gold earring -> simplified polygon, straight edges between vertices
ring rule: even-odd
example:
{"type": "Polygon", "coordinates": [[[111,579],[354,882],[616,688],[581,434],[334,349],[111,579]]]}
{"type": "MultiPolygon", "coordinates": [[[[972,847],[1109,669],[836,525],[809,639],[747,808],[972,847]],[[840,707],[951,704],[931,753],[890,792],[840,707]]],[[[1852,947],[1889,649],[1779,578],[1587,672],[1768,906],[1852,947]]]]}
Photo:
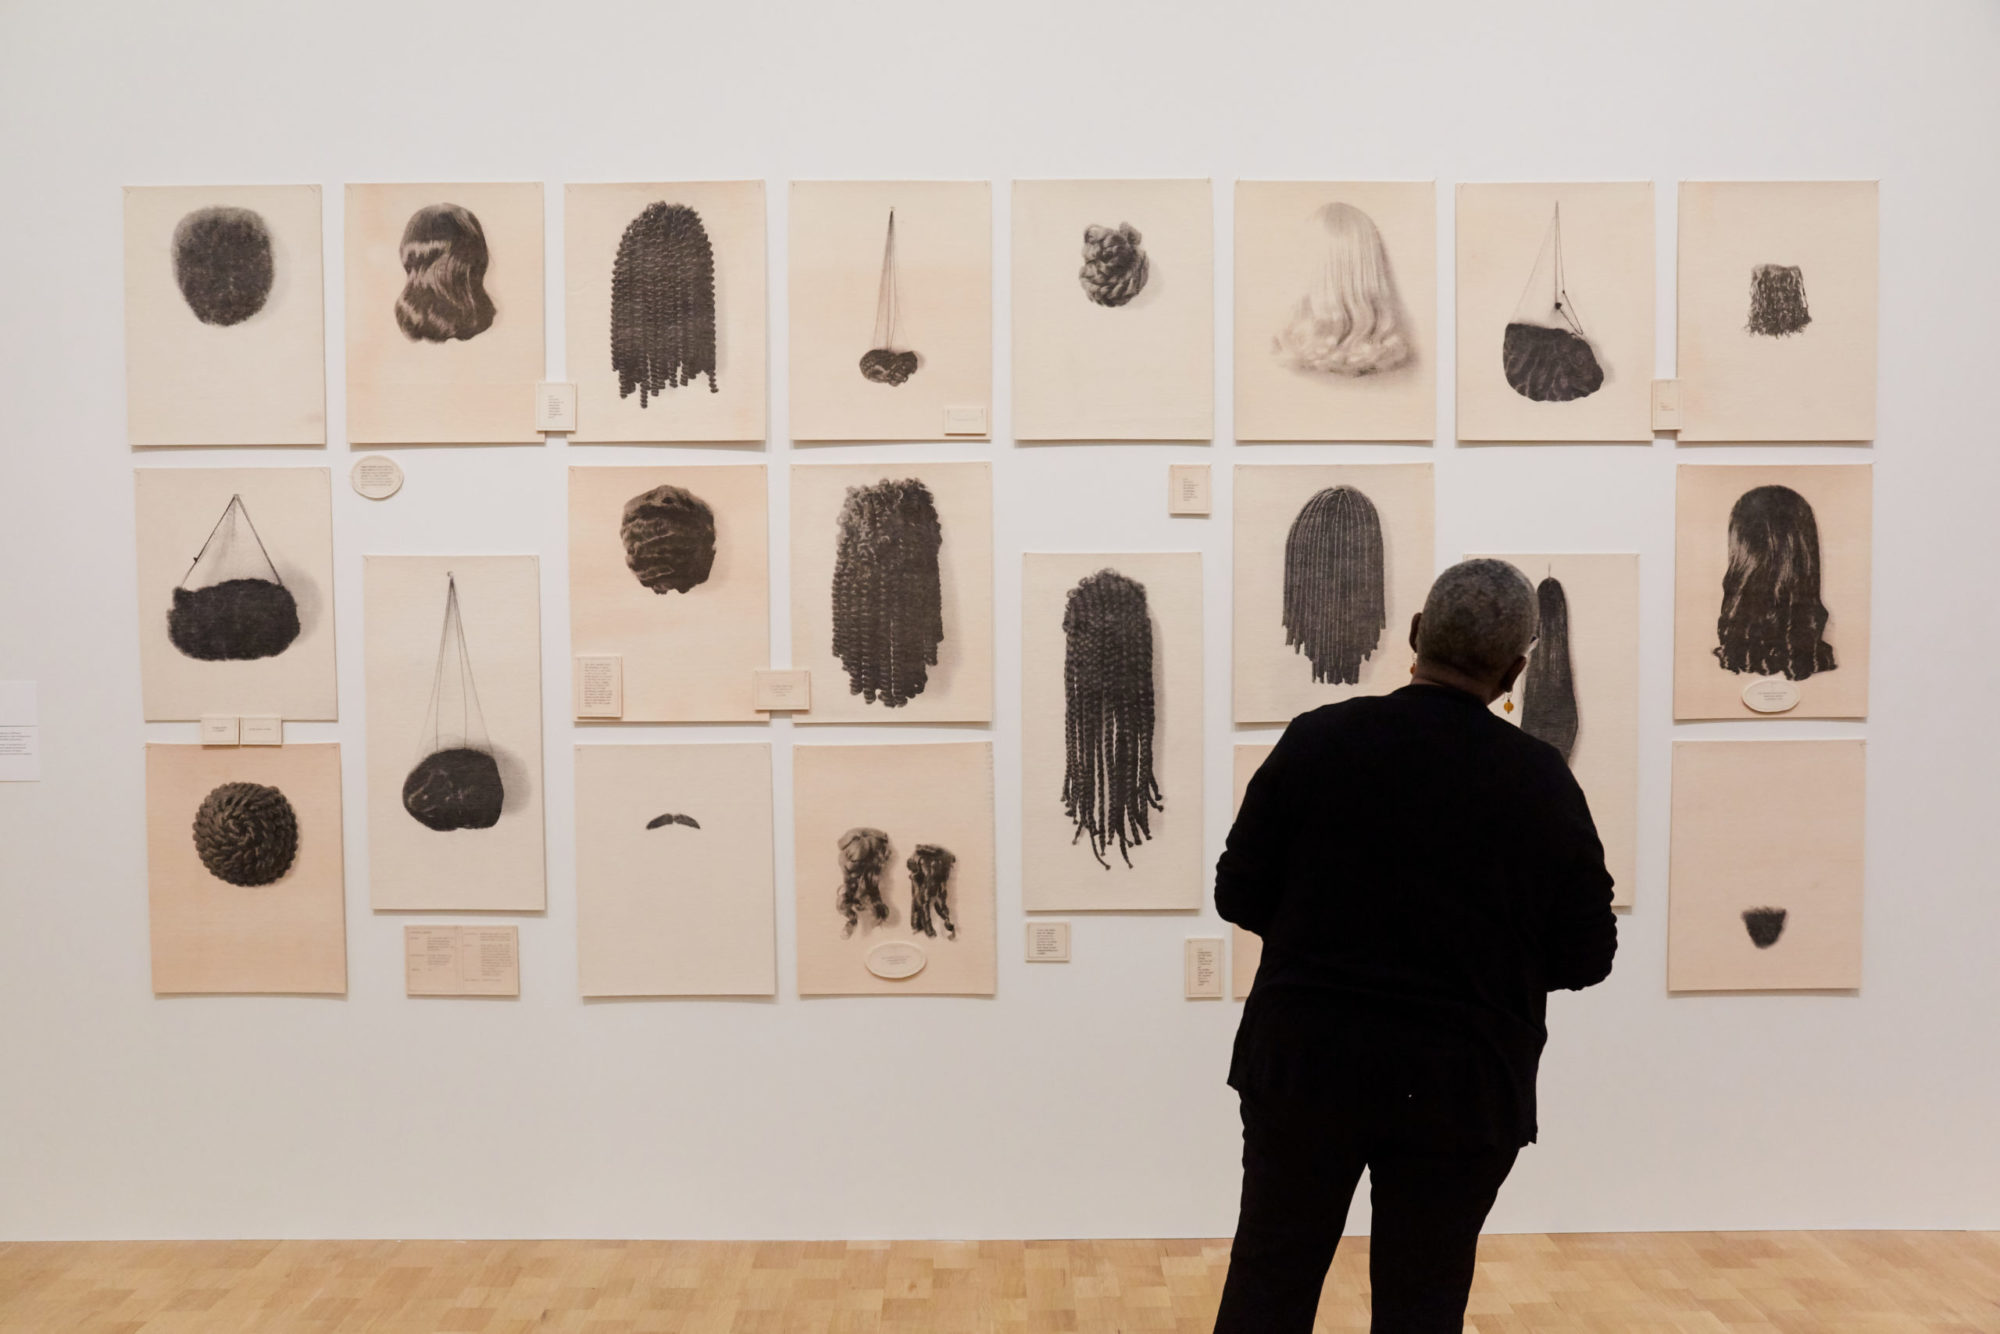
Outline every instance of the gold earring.
{"type": "Polygon", "coordinates": [[[1506,713],[1510,714],[1514,711],[1514,707],[1511,688],[1508,692],[1503,708],[1506,713]]]}

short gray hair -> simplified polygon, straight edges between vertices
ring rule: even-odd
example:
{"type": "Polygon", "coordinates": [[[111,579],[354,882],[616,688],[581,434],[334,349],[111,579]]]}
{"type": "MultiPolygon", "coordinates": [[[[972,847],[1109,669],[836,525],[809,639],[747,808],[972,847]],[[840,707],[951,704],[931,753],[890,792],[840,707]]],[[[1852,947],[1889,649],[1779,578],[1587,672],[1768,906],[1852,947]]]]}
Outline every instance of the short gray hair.
{"type": "Polygon", "coordinates": [[[1420,657],[1482,679],[1496,677],[1528,651],[1537,631],[1536,591],[1526,575],[1509,562],[1495,559],[1473,559],[1456,564],[1437,576],[1424,605],[1417,648],[1420,657]]]}

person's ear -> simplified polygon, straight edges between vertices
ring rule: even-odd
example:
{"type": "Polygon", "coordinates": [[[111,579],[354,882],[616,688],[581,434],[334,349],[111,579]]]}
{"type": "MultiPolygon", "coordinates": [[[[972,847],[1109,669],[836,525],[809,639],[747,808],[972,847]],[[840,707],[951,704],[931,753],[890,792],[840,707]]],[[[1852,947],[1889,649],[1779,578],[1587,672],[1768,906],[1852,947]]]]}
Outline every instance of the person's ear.
{"type": "Polygon", "coordinates": [[[1409,633],[1409,645],[1413,652],[1418,651],[1419,635],[1422,617],[1422,613],[1418,612],[1412,616],[1409,633]]]}
{"type": "Polygon", "coordinates": [[[1524,655],[1516,658],[1512,665],[1504,672],[1499,684],[1496,694],[1506,694],[1514,688],[1519,677],[1528,664],[1528,658],[1524,655]]]}

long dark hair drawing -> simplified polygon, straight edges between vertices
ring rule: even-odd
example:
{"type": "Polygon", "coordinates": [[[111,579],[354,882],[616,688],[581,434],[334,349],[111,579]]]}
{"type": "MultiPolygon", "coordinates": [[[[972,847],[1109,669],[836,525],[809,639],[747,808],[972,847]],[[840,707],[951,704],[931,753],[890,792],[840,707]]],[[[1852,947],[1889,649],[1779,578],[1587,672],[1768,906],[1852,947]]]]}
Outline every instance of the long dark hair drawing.
{"type": "Polygon", "coordinates": [[[446,203],[421,207],[408,221],[399,247],[407,282],[395,305],[396,319],[404,334],[413,341],[442,342],[471,339],[490,328],[497,311],[483,284],[490,256],[479,218],[463,207],[446,203]]]}
{"type": "Polygon", "coordinates": [[[956,928],[949,909],[948,888],[956,857],[952,852],[938,845],[918,844],[905,863],[911,882],[910,928],[935,939],[938,923],[943,925],[947,939],[956,940],[956,928]]]}
{"type": "Polygon", "coordinates": [[[711,393],[717,392],[715,265],[710,238],[698,213],[687,205],[652,202],[625,227],[616,253],[612,277],[610,325],[611,360],[622,399],[638,391],[642,408],[668,388],[679,388],[706,376],[711,393]]]}
{"type": "Polygon", "coordinates": [[[239,495],[233,495],[173,593],[167,628],[170,642],[185,656],[204,661],[247,661],[274,656],[286,650],[301,633],[296,600],[281,578],[239,495]]]}
{"type": "Polygon", "coordinates": [[[435,831],[490,828],[499,821],[504,801],[504,784],[487,736],[469,656],[454,576],[447,572],[446,599],[433,684],[422,733],[423,756],[407,775],[402,794],[405,810],[420,823],[435,831]]]}
{"type": "Polygon", "coordinates": [[[1152,625],[1144,585],[1108,568],[1084,578],[1068,593],[1063,618],[1065,646],[1065,770],[1062,800],[1074,827],[1073,842],[1087,838],[1093,857],[1108,869],[1107,852],[1113,843],[1127,866],[1131,866],[1130,849],[1151,838],[1150,813],[1164,808],[1153,765],[1155,726],[1152,625]]]}
{"type": "Polygon", "coordinates": [[[890,708],[902,707],[924,690],[944,636],[939,556],[943,534],[932,494],[922,481],[908,477],[849,488],[839,516],[836,558],[832,583],[832,650],[847,672],[850,692],[890,708]]]}
{"type": "Polygon", "coordinates": [[[895,215],[893,207],[888,214],[872,346],[859,360],[859,372],[869,381],[895,387],[907,382],[921,366],[921,357],[915,351],[897,346],[900,295],[896,259],[896,234],[895,215]]]}
{"type": "Polygon", "coordinates": [[[1379,515],[1373,502],[1358,489],[1345,485],[1321,490],[1300,510],[1287,535],[1282,615],[1287,645],[1307,656],[1315,683],[1358,684],[1362,663],[1374,653],[1386,624],[1384,547],[1379,515]]]}
{"type": "Polygon", "coordinates": [[[1561,582],[1552,576],[1544,578],[1537,586],[1538,624],[1537,639],[1531,651],[1525,677],[1521,728],[1529,734],[1551,744],[1569,761],[1578,736],[1580,721],[1572,668],[1567,597],[1561,582]]]}
{"type": "Polygon", "coordinates": [[[1310,286],[1295,305],[1290,321],[1274,338],[1274,351],[1283,363],[1295,369],[1353,378],[1398,369],[1412,361],[1413,352],[1404,334],[1400,299],[1378,228],[1366,212],[1343,202],[1332,202],[1313,212],[1325,235],[1325,248],[1319,255],[1310,286]]]}
{"type": "Polygon", "coordinates": [[[1766,485],[1744,492],[1731,510],[1728,532],[1729,552],[1714,655],[1725,670],[1798,680],[1837,668],[1834,652],[1822,637],[1831,615],[1821,601],[1821,555],[1815,514],[1807,500],[1795,490],[1781,485],[1766,485]]]}
{"type": "Polygon", "coordinates": [[[868,827],[856,827],[842,833],[836,847],[843,881],[836,904],[844,920],[843,936],[851,936],[866,916],[872,926],[887,922],[888,909],[881,893],[880,878],[890,858],[889,836],[883,831],[868,827]]]}
{"type": "Polygon", "coordinates": [[[1560,402],[1586,397],[1599,389],[1605,377],[1567,290],[1563,259],[1560,208],[1557,203],[1535,265],[1513,317],[1504,330],[1503,369],[1508,383],[1518,394],[1533,401],[1560,402]]]}
{"type": "Polygon", "coordinates": [[[275,275],[272,241],[263,217],[251,209],[216,205],[192,211],[179,220],[172,237],[172,264],[175,281],[192,313],[204,324],[229,327],[248,319],[264,307],[272,289],[275,275]]]}

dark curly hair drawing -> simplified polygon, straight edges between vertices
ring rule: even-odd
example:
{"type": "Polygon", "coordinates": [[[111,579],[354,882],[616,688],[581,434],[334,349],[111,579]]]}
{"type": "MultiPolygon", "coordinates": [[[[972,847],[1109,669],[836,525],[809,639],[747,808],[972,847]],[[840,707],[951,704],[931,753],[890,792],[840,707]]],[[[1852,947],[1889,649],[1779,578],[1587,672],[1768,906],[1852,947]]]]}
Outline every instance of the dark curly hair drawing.
{"type": "Polygon", "coordinates": [[[1142,235],[1128,223],[1122,222],[1115,228],[1096,225],[1086,226],[1083,246],[1084,264],[1078,274],[1084,294],[1094,303],[1113,308],[1127,304],[1143,290],[1150,276],[1150,260],[1141,245],[1142,235]]]}
{"type": "Polygon", "coordinates": [[[1800,267],[1760,263],[1752,271],[1751,296],[1747,329],[1752,334],[1773,337],[1782,337],[1801,332],[1811,321],[1800,267]]]}
{"type": "Polygon", "coordinates": [[[639,582],[656,594],[684,593],[709,579],[716,555],[716,525],[712,508],[692,492],[674,485],[661,485],[628,500],[623,508],[620,529],[627,565],[639,582]]]}
{"type": "Polygon", "coordinates": [[[832,584],[832,650],[846,669],[851,693],[891,708],[902,707],[924,690],[944,637],[939,556],[943,534],[932,494],[921,480],[905,478],[849,488],[839,516],[836,558],[832,584]]]}
{"type": "Polygon", "coordinates": [[[1569,638],[1569,617],[1566,593],[1560,581],[1550,575],[1537,584],[1538,629],[1525,674],[1521,728],[1529,734],[1551,744],[1569,761],[1574,749],[1580,725],[1569,638]]]}
{"type": "Polygon", "coordinates": [[[919,843],[905,864],[911,879],[910,928],[934,939],[937,934],[936,923],[943,924],[947,939],[956,940],[956,929],[948,905],[948,885],[956,859],[954,854],[941,846],[919,843]]]}
{"type": "Polygon", "coordinates": [[[395,317],[404,334],[413,341],[442,342],[471,339],[491,327],[497,311],[483,284],[490,257],[481,222],[471,211],[454,204],[435,204],[419,209],[408,221],[400,245],[401,261],[407,276],[405,287],[395,303],[395,317]]]}
{"type": "Polygon", "coordinates": [[[1386,624],[1384,547],[1378,511],[1370,498],[1352,486],[1340,486],[1320,491],[1300,510],[1287,535],[1282,616],[1287,645],[1308,657],[1314,682],[1358,684],[1362,663],[1374,653],[1386,624]]]}
{"type": "Polygon", "coordinates": [[[610,323],[611,360],[622,398],[638,391],[642,408],[668,388],[679,388],[705,376],[711,392],[717,392],[715,265],[710,239],[698,213],[687,205],[652,202],[625,227],[613,265],[610,323]]]}
{"type": "Polygon", "coordinates": [[[204,798],[192,822],[192,838],[198,855],[209,872],[229,884],[245,887],[268,885],[282,878],[294,861],[298,845],[298,824],[293,806],[278,787],[239,781],[218,785],[204,798]]]}
{"type": "Polygon", "coordinates": [[[1107,852],[1113,843],[1127,866],[1131,866],[1130,849],[1149,840],[1151,812],[1163,809],[1161,790],[1154,774],[1155,698],[1153,684],[1153,635],[1145,586],[1110,568],[1085,577],[1068,593],[1063,618],[1065,645],[1065,771],[1062,800],[1075,829],[1072,842],[1087,838],[1094,858],[1108,869],[1107,852]]]}
{"type": "Polygon", "coordinates": [[[890,859],[889,835],[878,829],[857,826],[841,834],[837,847],[843,881],[836,905],[844,920],[843,936],[852,936],[865,913],[872,925],[884,924],[888,918],[888,908],[881,895],[880,878],[890,859]]]}
{"type": "Polygon", "coordinates": [[[218,205],[192,211],[179,220],[172,237],[172,263],[175,280],[190,309],[203,324],[231,327],[257,314],[267,302],[275,280],[272,241],[263,217],[251,209],[218,205]]]}
{"type": "Polygon", "coordinates": [[[1717,629],[1719,643],[1712,651],[1724,670],[1800,680],[1837,668],[1834,651],[1822,638],[1831,615],[1821,601],[1821,558],[1816,519],[1810,504],[1796,491],[1781,485],[1766,485],[1745,492],[1732,508],[1728,528],[1729,556],[1717,629]]]}

